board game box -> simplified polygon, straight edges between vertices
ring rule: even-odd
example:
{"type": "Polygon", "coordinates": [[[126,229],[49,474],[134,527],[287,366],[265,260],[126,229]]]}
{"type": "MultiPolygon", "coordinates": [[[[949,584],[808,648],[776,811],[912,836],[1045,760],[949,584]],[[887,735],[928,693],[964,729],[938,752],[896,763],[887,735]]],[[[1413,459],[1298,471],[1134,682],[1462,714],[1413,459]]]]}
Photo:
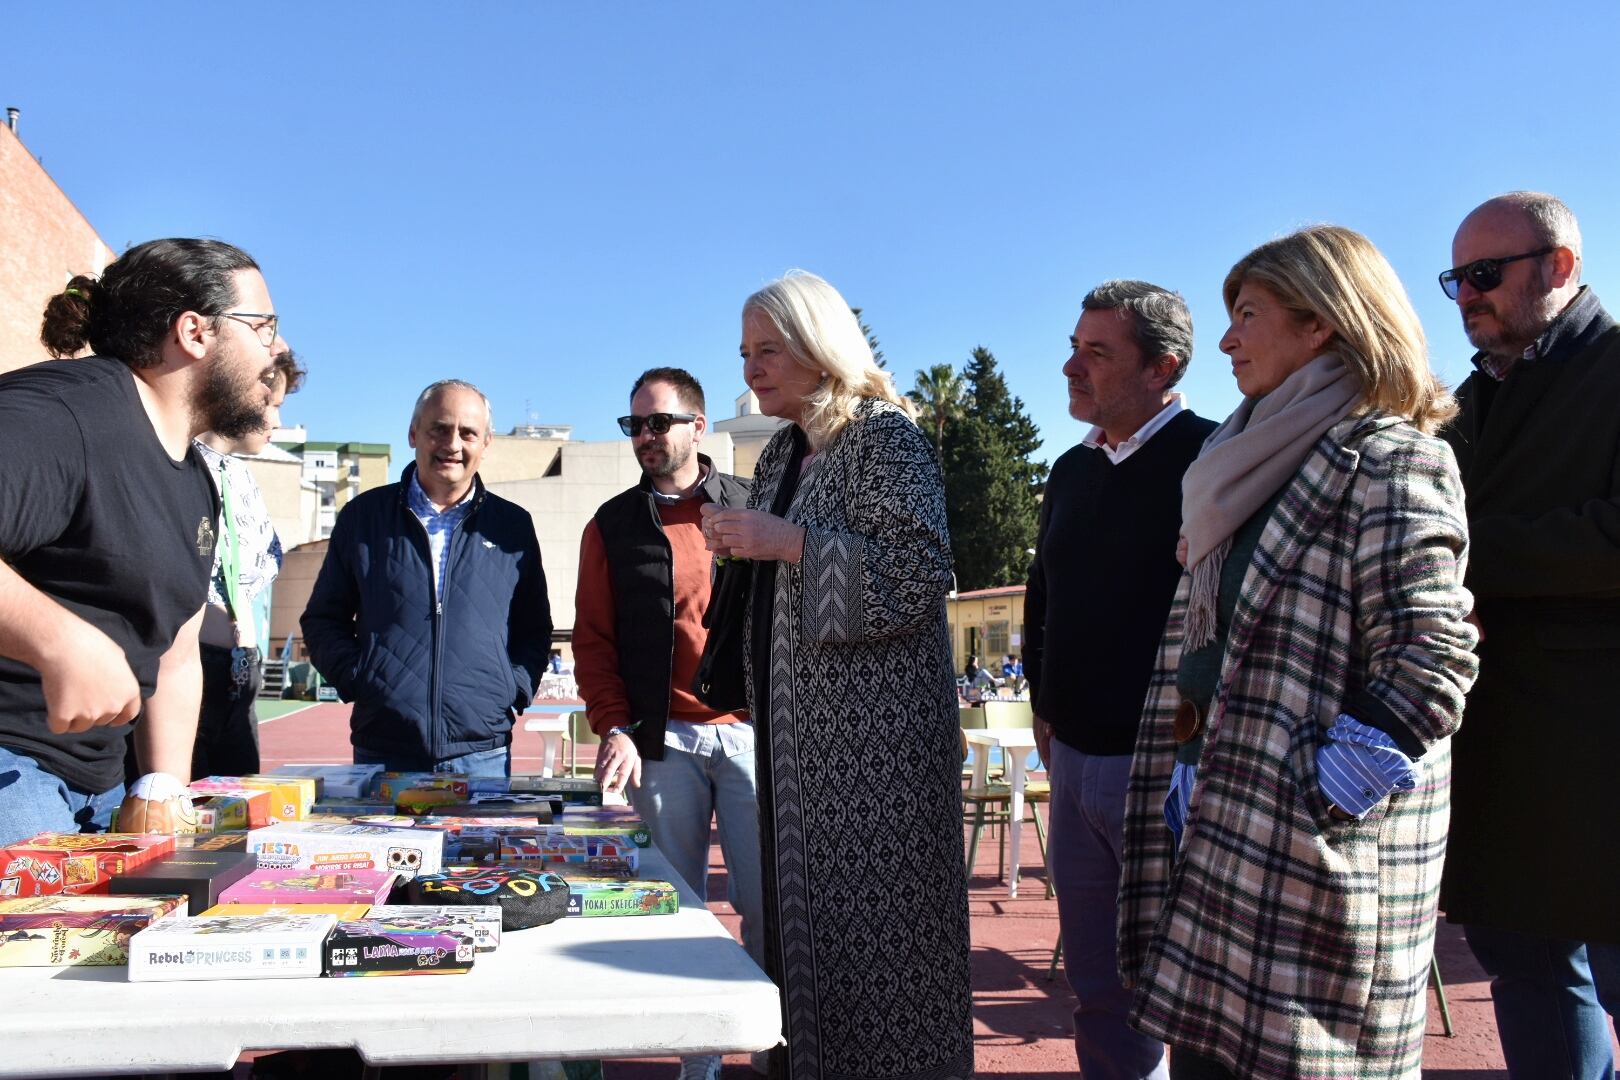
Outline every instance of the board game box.
{"type": "Polygon", "coordinates": [[[193,849],[175,852],[113,877],[109,883],[109,892],[114,895],[146,895],[183,894],[189,898],[187,915],[197,915],[220,900],[221,893],[254,869],[255,858],[243,851],[201,851],[193,849]]]}
{"type": "Polygon", "coordinates": [[[94,834],[45,833],[0,849],[0,899],[66,894],[106,893],[109,879],[176,850],[173,835],[104,833],[94,834]]]}
{"type": "Polygon", "coordinates": [[[639,866],[640,848],[624,835],[594,836],[568,835],[552,828],[529,836],[511,835],[503,836],[498,860],[563,867],[570,865],[635,872],[639,866]]]}
{"type": "Polygon", "coordinates": [[[205,910],[200,915],[207,917],[229,916],[236,917],[270,915],[303,915],[326,914],[332,915],[340,922],[365,918],[371,910],[371,904],[220,904],[205,910]]]}
{"type": "Polygon", "coordinates": [[[407,919],[425,915],[443,916],[459,922],[468,922],[473,932],[476,952],[482,953],[494,951],[499,946],[501,937],[502,912],[497,902],[486,906],[444,906],[397,904],[374,905],[364,917],[378,919],[407,919]]]}
{"type": "Polygon", "coordinates": [[[265,811],[268,821],[288,821],[301,820],[313,802],[313,780],[309,778],[240,776],[212,776],[191,782],[188,786],[192,791],[204,794],[229,794],[244,791],[265,791],[268,795],[265,811]]]}
{"type": "Polygon", "coordinates": [[[239,917],[210,916],[163,919],[134,935],[129,948],[129,976],[131,981],[174,981],[228,979],[314,978],[322,974],[323,945],[337,921],[331,914],[294,914],[239,917]]]}
{"type": "Polygon", "coordinates": [[[379,778],[376,794],[380,800],[397,802],[400,794],[411,789],[435,789],[451,791],[458,799],[466,799],[470,792],[468,777],[463,774],[420,772],[383,772],[379,778]]]}
{"type": "Polygon", "coordinates": [[[183,910],[184,896],[122,896],[81,895],[75,896],[46,896],[0,901],[0,967],[36,966],[55,967],[126,965],[131,936],[154,922],[183,910]]]}
{"type": "Polygon", "coordinates": [[[366,825],[299,822],[274,824],[249,833],[248,850],[256,854],[261,869],[311,869],[327,871],[364,869],[394,871],[409,879],[416,874],[436,872],[442,864],[444,833],[432,829],[397,829],[366,825]]]}
{"type": "Polygon", "coordinates": [[[678,891],[671,882],[646,879],[623,879],[615,877],[581,876],[564,873],[564,879],[568,884],[570,895],[566,914],[570,917],[598,917],[673,914],[679,911],[678,891]]]}
{"type": "Polygon", "coordinates": [[[275,777],[308,777],[316,781],[316,799],[329,798],[366,798],[372,796],[375,783],[385,769],[379,764],[313,764],[295,763],[281,766],[263,775],[275,777]]]}
{"type": "Polygon", "coordinates": [[[396,872],[363,869],[349,870],[277,869],[261,867],[250,872],[220,893],[218,902],[225,904],[377,904],[385,902],[398,876],[396,872]]]}
{"type": "Polygon", "coordinates": [[[476,953],[473,925],[469,919],[435,914],[421,914],[404,917],[372,918],[338,924],[325,944],[325,974],[333,976],[459,974],[472,970],[476,953]]]}
{"type": "Polygon", "coordinates": [[[204,834],[181,834],[174,837],[177,850],[217,851],[246,851],[247,830],[204,834]]]}

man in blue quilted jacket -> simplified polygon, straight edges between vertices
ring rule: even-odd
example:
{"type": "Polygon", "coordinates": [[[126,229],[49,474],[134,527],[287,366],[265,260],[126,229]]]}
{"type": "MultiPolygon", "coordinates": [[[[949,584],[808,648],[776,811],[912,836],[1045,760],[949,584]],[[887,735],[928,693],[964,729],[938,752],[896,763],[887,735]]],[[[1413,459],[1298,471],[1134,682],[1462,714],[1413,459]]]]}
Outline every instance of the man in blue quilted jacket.
{"type": "Polygon", "coordinates": [[[493,437],[489,400],[471,383],[445,379],[426,388],[418,399],[408,435],[416,456],[397,483],[363,493],[341,510],[301,625],[314,666],[354,707],[350,723],[355,763],[381,763],[391,770],[456,772],[476,776],[509,776],[513,713],[527,707],[547,663],[552,627],[543,568],[532,520],[526,510],[485,490],[476,470],[493,437]]]}

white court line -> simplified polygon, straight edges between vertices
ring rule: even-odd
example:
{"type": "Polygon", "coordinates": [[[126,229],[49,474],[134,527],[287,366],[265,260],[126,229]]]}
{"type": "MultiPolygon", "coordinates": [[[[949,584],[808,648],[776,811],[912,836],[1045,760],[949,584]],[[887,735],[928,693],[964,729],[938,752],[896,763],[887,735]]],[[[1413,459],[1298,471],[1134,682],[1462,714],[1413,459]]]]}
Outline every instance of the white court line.
{"type": "Polygon", "coordinates": [[[261,726],[287,717],[296,715],[313,707],[320,703],[310,702],[299,708],[291,710],[278,716],[265,718],[259,718],[258,723],[261,726]]]}

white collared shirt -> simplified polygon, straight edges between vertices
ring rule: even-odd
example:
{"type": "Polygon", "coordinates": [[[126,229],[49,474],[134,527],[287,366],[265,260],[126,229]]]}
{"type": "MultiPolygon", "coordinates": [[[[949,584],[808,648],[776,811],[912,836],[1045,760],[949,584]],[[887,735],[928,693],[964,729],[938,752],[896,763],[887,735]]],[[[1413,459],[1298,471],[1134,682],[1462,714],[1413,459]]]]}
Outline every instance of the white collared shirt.
{"type": "Polygon", "coordinates": [[[1099,427],[1093,427],[1080,445],[1101,449],[1113,465],[1118,465],[1143,446],[1155,434],[1164,427],[1178,414],[1187,408],[1185,396],[1175,391],[1166,406],[1131,436],[1115,447],[1108,447],[1103,429],[1099,427]]]}

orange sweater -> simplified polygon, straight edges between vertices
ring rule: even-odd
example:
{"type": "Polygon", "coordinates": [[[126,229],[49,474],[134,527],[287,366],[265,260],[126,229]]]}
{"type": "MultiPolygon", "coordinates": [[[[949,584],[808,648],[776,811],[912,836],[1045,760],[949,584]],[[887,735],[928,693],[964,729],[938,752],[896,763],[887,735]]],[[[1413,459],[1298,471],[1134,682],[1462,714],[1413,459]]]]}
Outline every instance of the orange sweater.
{"type": "MultiPolygon", "coordinates": [[[[699,497],[674,503],[658,502],[663,529],[672,549],[674,605],[674,644],[669,719],[700,723],[732,723],[746,718],[746,712],[717,713],[701,702],[689,688],[698,667],[707,636],[701,621],[709,603],[712,579],[712,556],[702,541],[700,505],[708,499],[699,497]]],[[[576,593],[573,644],[576,679],[590,714],[591,728],[603,738],[614,727],[628,724],[631,720],[625,687],[619,672],[614,597],[605,548],[594,518],[583,533],[576,593]]]]}

